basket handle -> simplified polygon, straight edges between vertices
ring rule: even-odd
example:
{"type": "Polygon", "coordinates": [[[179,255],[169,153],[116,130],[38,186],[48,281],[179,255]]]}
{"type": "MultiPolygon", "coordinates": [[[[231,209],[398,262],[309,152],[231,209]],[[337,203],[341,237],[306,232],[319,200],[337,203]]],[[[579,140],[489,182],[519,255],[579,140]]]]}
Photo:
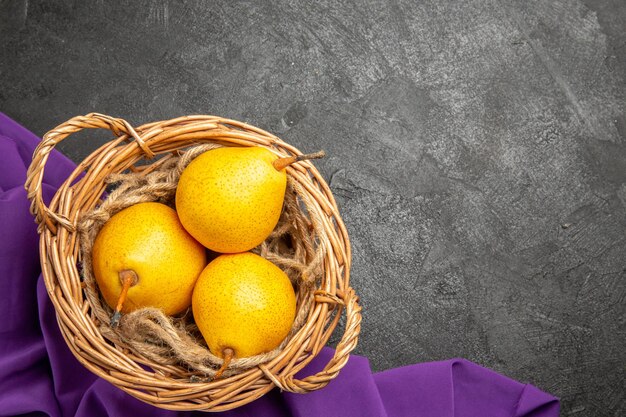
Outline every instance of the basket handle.
{"type": "Polygon", "coordinates": [[[75,225],[66,217],[55,212],[45,205],[42,194],[42,185],[44,173],[44,168],[50,154],[55,146],[70,135],[84,129],[95,129],[99,128],[111,130],[118,137],[124,135],[134,138],[139,147],[143,150],[148,158],[152,158],[154,154],[130,124],[125,120],[97,113],[91,113],[84,116],[77,116],[63,123],[46,133],[34,152],[31,164],[28,169],[25,185],[28,198],[31,202],[30,211],[39,225],[48,227],[55,235],[57,230],[57,224],[71,231],[75,230],[75,225]]]}
{"type": "Polygon", "coordinates": [[[305,393],[322,388],[335,378],[348,361],[350,354],[357,344],[360,330],[361,318],[361,308],[358,297],[350,286],[344,291],[337,290],[337,296],[333,296],[323,291],[319,291],[316,297],[318,301],[327,303],[344,305],[346,310],[346,321],[344,334],[335,349],[334,355],[326,365],[323,370],[313,375],[300,379],[295,379],[291,376],[279,376],[275,375],[264,365],[259,366],[265,375],[281,390],[296,393],[305,393]]]}

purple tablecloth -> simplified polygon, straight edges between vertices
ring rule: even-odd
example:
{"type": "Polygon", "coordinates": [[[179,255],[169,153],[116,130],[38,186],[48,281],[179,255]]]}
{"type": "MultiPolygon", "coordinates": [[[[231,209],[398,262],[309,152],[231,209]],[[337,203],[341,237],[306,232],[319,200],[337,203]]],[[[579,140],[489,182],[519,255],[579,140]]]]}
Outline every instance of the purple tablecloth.
{"type": "MultiPolygon", "coordinates": [[[[59,331],[53,309],[40,274],[37,233],[23,186],[28,165],[39,138],[0,113],[0,232],[0,395],[0,416],[10,416],[22,414],[56,416],[156,416],[191,415],[196,413],[176,413],[155,408],[134,399],[83,368],[69,351],[59,331]]],[[[457,416],[548,417],[559,416],[559,403],[555,398],[529,385],[517,382],[462,359],[418,364],[372,374],[367,358],[352,356],[341,374],[324,389],[305,395],[281,393],[276,390],[247,406],[221,414],[227,416],[389,416],[448,417],[457,416]]],[[[73,168],[73,164],[61,154],[56,152],[51,155],[45,171],[44,192],[48,200],[73,168]]],[[[321,367],[333,353],[327,347],[303,372],[312,372],[321,367]]]]}

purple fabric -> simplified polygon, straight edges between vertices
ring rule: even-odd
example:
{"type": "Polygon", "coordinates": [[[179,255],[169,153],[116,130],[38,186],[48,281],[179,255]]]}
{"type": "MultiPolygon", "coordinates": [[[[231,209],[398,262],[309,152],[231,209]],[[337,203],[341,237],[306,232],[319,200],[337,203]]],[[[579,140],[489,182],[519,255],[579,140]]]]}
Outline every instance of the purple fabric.
{"type": "MultiPolygon", "coordinates": [[[[39,139],[0,112],[0,151],[3,161],[0,168],[0,316],[0,416],[27,415],[56,416],[183,416],[200,415],[200,413],[177,413],[154,408],[131,397],[84,369],[70,352],[60,333],[53,309],[40,274],[36,226],[28,210],[29,205],[23,185],[32,153],[39,139]]],[[[353,355],[339,376],[324,389],[305,395],[281,393],[276,390],[249,405],[221,414],[225,416],[305,416],[470,417],[484,416],[505,417],[558,417],[559,403],[555,398],[531,386],[517,382],[462,359],[413,365],[372,374],[368,359],[353,355]]],[[[47,165],[44,180],[44,192],[47,200],[75,166],[59,153],[53,152],[47,165]]],[[[313,373],[323,367],[333,353],[332,349],[326,348],[301,374],[313,373]]]]}

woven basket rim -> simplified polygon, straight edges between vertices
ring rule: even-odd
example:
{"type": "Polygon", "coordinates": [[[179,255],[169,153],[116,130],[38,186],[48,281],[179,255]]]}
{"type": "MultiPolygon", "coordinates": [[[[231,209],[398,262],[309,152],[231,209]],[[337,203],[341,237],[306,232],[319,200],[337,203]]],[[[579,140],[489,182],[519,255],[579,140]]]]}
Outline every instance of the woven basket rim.
{"type": "Polygon", "coordinates": [[[229,146],[263,146],[280,156],[301,155],[300,150],[260,128],[236,120],[206,115],[193,115],[145,124],[135,129],[125,120],[95,113],[72,118],[46,133],[34,153],[25,184],[31,204],[31,211],[39,225],[42,272],[48,293],[54,305],[61,332],[74,356],[89,370],[137,398],[158,407],[174,410],[222,411],[241,406],[263,395],[274,387],[287,391],[303,393],[322,388],[338,375],[358,341],[361,318],[359,300],[350,284],[351,249],[347,231],[330,188],[310,161],[301,161],[287,168],[287,175],[310,196],[319,219],[320,245],[326,245],[323,281],[315,293],[309,317],[276,358],[267,363],[221,380],[207,382],[190,380],[189,373],[178,367],[152,363],[132,353],[118,350],[102,337],[90,314],[90,307],[82,291],[80,277],[76,264],[79,255],[77,229],[80,214],[95,206],[104,190],[105,178],[112,173],[119,173],[129,169],[147,172],[155,165],[134,165],[162,154],[161,161],[194,144],[217,142],[229,146]],[[43,202],[42,187],[44,169],[50,153],[57,144],[75,132],[93,128],[108,129],[116,136],[84,159],[60,187],[47,207],[43,202]],[[293,376],[311,361],[328,341],[345,311],[344,332],[336,347],[335,353],[322,371],[299,380],[293,376]]]}

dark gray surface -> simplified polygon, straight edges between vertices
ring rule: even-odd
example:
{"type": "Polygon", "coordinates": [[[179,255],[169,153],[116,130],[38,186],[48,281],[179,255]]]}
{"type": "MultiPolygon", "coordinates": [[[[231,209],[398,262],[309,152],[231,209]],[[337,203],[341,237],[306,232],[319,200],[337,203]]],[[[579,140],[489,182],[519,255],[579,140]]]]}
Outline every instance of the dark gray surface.
{"type": "MultiPolygon", "coordinates": [[[[203,2],[123,1],[114,8],[102,0],[58,2],[4,0],[0,2],[0,109],[40,135],[73,115],[96,111],[124,118],[135,124],[193,113],[215,114],[243,120],[270,130],[306,152],[324,148],[329,156],[317,164],[337,197],[354,246],[353,284],[362,297],[365,317],[358,353],[369,357],[375,371],[421,361],[461,356],[561,396],[564,416],[622,416],[626,414],[626,237],[626,116],[624,111],[626,64],[626,2],[619,0],[487,1],[296,2],[203,2]]],[[[93,134],[61,144],[60,149],[77,162],[109,137],[93,134]]]]}

